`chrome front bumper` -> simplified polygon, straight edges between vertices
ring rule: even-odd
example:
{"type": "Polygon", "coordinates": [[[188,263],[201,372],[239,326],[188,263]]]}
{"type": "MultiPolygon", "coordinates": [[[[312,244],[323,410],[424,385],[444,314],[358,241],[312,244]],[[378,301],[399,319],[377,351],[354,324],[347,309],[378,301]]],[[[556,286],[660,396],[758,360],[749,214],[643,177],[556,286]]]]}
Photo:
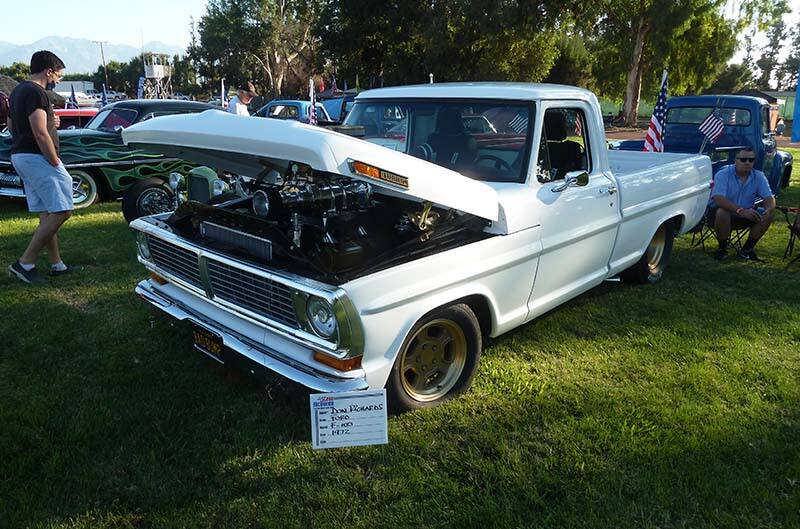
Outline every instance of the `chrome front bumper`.
{"type": "Polygon", "coordinates": [[[249,339],[237,332],[211,320],[177,300],[172,299],[156,291],[148,280],[143,280],[135,287],[135,292],[146,301],[178,320],[187,320],[216,333],[221,337],[227,350],[232,351],[261,366],[311,389],[323,392],[339,392],[369,389],[363,373],[355,378],[336,378],[326,373],[322,373],[305,364],[300,363],[273,349],[249,339]]]}
{"type": "Polygon", "coordinates": [[[22,186],[21,179],[15,172],[4,172],[0,169],[0,196],[19,198],[25,198],[25,193],[22,186]]]}

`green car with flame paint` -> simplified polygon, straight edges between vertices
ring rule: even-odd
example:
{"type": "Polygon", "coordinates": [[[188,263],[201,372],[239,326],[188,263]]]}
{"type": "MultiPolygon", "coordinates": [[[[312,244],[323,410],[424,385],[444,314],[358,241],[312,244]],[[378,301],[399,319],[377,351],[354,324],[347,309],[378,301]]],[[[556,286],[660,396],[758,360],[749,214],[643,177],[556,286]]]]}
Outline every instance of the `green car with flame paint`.
{"type": "MultiPolygon", "coordinates": [[[[196,165],[189,162],[140,149],[130,148],[122,143],[121,131],[133,124],[166,115],[194,113],[217,108],[205,103],[176,100],[125,100],[105,106],[83,129],[59,130],[60,157],[73,180],[73,196],[75,209],[86,207],[98,201],[122,198],[124,216],[129,222],[141,216],[170,210],[173,204],[173,193],[168,184],[170,174],[174,172],[186,174],[196,165]]],[[[0,137],[0,197],[24,198],[24,187],[10,161],[11,136],[7,134],[0,137]]]]}

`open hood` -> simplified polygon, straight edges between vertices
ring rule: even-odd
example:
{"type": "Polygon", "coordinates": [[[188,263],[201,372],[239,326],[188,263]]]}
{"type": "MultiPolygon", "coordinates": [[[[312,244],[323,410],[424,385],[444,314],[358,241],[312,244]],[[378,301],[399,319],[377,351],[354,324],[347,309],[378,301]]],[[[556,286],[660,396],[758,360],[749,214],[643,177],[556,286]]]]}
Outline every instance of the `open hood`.
{"type": "Polygon", "coordinates": [[[266,160],[280,160],[304,163],[316,170],[337,174],[370,183],[395,195],[433,203],[494,221],[498,219],[499,206],[495,190],[488,185],[426,161],[352,137],[329,130],[292,121],[263,118],[246,118],[220,111],[210,110],[199,114],[164,116],[131,126],[122,132],[123,141],[128,144],[247,176],[258,176],[270,165],[266,160]]]}

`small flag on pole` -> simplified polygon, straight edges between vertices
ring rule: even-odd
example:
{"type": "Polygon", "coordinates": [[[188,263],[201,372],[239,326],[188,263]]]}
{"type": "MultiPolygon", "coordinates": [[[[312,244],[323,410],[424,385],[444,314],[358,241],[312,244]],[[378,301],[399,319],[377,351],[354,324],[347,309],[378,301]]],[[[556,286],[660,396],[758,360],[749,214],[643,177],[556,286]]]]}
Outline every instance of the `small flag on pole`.
{"type": "Polygon", "coordinates": [[[703,135],[707,137],[710,142],[713,143],[724,133],[724,123],[722,119],[713,112],[712,112],[700,123],[699,130],[703,135]]]}
{"type": "Polygon", "coordinates": [[[75,93],[74,86],[71,86],[71,94],[69,99],[67,103],[67,108],[71,108],[75,109],[79,108],[76,97],[75,93]]]}
{"type": "Polygon", "coordinates": [[[664,150],[663,139],[663,134],[666,115],[667,84],[668,76],[668,71],[665,69],[663,73],[661,87],[644,142],[644,151],[655,152],[661,152],[664,150]]]}
{"type": "Polygon", "coordinates": [[[138,81],[137,88],[137,99],[142,99],[144,94],[144,89],[145,77],[140,76],[138,81]]]}
{"type": "Polygon", "coordinates": [[[310,100],[309,115],[309,124],[313,125],[317,125],[318,123],[315,104],[316,105],[314,86],[313,79],[312,77],[309,81],[309,96],[310,100]]]}
{"type": "Polygon", "coordinates": [[[107,94],[105,84],[102,84],[101,103],[101,108],[104,107],[108,104],[107,94]]]}
{"type": "Polygon", "coordinates": [[[575,135],[579,137],[583,137],[582,124],[582,120],[581,116],[576,114],[575,119],[575,135]]]}

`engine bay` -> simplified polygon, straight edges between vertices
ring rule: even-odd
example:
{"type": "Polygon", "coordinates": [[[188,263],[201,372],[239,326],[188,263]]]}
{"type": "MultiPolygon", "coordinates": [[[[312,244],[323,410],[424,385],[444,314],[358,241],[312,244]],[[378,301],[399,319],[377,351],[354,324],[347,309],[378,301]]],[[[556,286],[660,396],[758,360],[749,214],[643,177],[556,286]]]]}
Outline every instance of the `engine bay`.
{"type": "Polygon", "coordinates": [[[187,200],[165,222],[175,233],[198,244],[259,266],[282,270],[323,282],[336,285],[385,268],[489,237],[484,231],[489,221],[456,210],[437,207],[428,202],[421,203],[393,195],[368,183],[335,174],[316,171],[306,164],[291,162],[285,167],[276,167],[241,186],[238,193],[217,197],[215,205],[187,200]]]}

